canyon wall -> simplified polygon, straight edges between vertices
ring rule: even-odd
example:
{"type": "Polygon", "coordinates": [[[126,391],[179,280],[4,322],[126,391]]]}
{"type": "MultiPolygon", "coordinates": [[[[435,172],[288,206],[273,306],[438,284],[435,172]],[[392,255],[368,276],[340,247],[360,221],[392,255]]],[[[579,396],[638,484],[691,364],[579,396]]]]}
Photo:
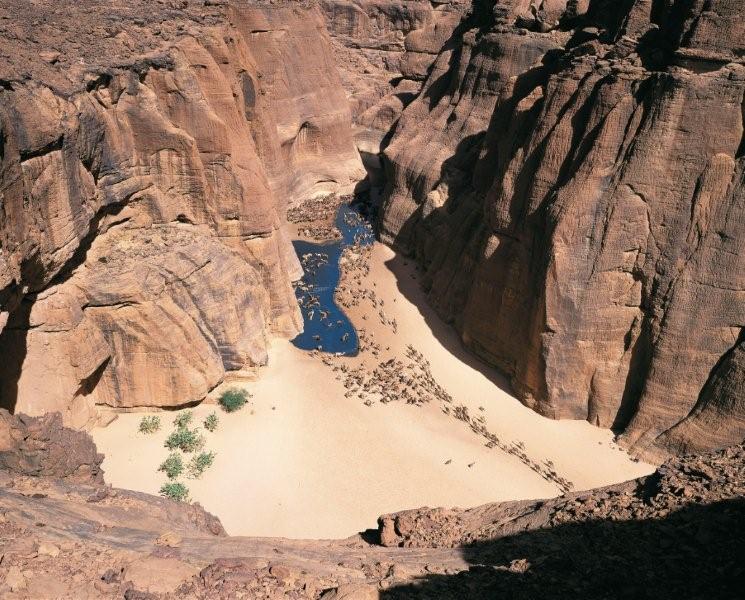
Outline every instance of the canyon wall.
{"type": "Polygon", "coordinates": [[[619,431],[627,444],[648,455],[704,449],[738,441],[745,435],[742,236],[743,206],[743,0],[625,0],[502,0],[498,1],[346,0],[187,3],[176,0],[128,3],[86,0],[71,7],[41,2],[29,16],[19,0],[0,7],[0,302],[0,405],[31,414],[62,410],[66,423],[82,425],[96,419],[97,407],[183,406],[200,401],[230,373],[266,363],[270,337],[294,335],[302,325],[290,284],[301,272],[285,231],[286,206],[309,196],[353,189],[364,176],[360,153],[371,174],[380,167],[377,151],[386,147],[387,186],[381,221],[381,237],[418,258],[432,305],[459,329],[468,348],[511,375],[515,391],[527,405],[552,418],[581,418],[619,431]]]}
{"type": "Polygon", "coordinates": [[[0,71],[0,406],[33,415],[60,410],[66,423],[81,426],[96,419],[97,407],[180,406],[200,401],[231,372],[266,363],[269,338],[295,335],[303,325],[290,283],[302,273],[285,229],[287,204],[315,194],[349,190],[365,175],[352,135],[350,113],[320,11],[293,3],[196,6],[176,2],[136,3],[79,2],[72,6],[40,5],[25,21],[22,3],[3,7],[3,55],[0,71]]]}
{"type": "Polygon", "coordinates": [[[480,357],[510,374],[516,391],[525,404],[552,418],[578,418],[619,431],[625,444],[648,456],[722,446],[745,438],[745,382],[743,374],[745,307],[745,163],[743,127],[745,80],[745,4],[740,0],[590,2],[504,2],[477,4],[463,32],[440,53],[418,98],[402,113],[385,154],[389,179],[381,225],[383,239],[416,256],[424,271],[431,303],[460,330],[464,343],[480,357]]]}
{"type": "Polygon", "coordinates": [[[380,154],[404,108],[415,99],[430,68],[443,46],[447,43],[470,9],[470,0],[445,0],[437,2],[426,0],[319,0],[318,4],[324,15],[331,38],[335,55],[352,113],[356,143],[368,172],[368,183],[379,187],[383,184],[380,154]]]}

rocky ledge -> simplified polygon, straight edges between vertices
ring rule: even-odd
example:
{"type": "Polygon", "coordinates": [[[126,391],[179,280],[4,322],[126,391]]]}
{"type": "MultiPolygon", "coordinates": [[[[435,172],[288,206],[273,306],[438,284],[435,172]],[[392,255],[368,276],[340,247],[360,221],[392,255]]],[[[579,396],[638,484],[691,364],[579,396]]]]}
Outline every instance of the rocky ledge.
{"type": "Polygon", "coordinates": [[[443,599],[500,597],[523,598],[735,598],[745,584],[745,446],[739,445],[714,453],[672,459],[650,476],[605,488],[576,493],[549,500],[490,504],[468,510],[422,509],[381,516],[378,528],[342,540],[316,541],[226,536],[219,520],[196,506],[109,487],[102,482],[94,446],[86,434],[62,428],[59,416],[38,419],[0,414],[0,594],[5,598],[125,598],[129,599],[190,598],[280,598],[368,600],[404,598],[443,599]],[[28,455],[30,446],[35,448],[33,467],[12,457],[28,455]]]}

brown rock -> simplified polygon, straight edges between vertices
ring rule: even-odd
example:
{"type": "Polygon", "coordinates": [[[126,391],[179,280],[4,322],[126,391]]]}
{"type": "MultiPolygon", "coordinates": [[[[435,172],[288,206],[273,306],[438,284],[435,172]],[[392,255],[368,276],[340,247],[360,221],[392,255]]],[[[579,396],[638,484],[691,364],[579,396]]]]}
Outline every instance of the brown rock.
{"type": "MultiPolygon", "coordinates": [[[[423,283],[435,308],[458,328],[465,344],[480,357],[508,373],[521,400],[540,413],[555,418],[585,418],[597,425],[623,431],[622,442],[653,459],[670,452],[715,448],[740,441],[745,434],[739,350],[745,304],[742,297],[745,240],[734,224],[742,219],[742,114],[745,68],[733,55],[741,51],[741,0],[717,0],[715,14],[698,2],[690,13],[671,3],[652,25],[646,1],[601,8],[599,3],[588,4],[585,24],[610,33],[594,40],[591,54],[567,44],[561,30],[517,30],[510,20],[521,3],[501,2],[493,16],[475,11],[474,19],[493,19],[488,35],[469,31],[439,55],[424,85],[424,93],[404,110],[386,152],[390,176],[382,219],[382,238],[415,255],[426,272],[423,283]],[[676,124],[693,114],[700,115],[681,131],[676,124]],[[691,29],[683,36],[673,23],[684,22],[691,29]],[[675,52],[666,54],[668,40],[675,40],[675,52]]],[[[552,24],[570,3],[555,2],[537,20],[552,24]]]]}
{"type": "Polygon", "coordinates": [[[0,406],[34,415],[60,410],[67,425],[82,426],[97,420],[96,406],[177,406],[202,400],[229,372],[266,363],[268,340],[275,335],[294,337],[302,323],[291,285],[301,271],[286,231],[286,203],[323,192],[349,190],[365,175],[352,136],[350,112],[318,9],[287,4],[198,7],[184,3],[175,14],[163,5],[139,1],[115,9],[123,31],[91,26],[84,49],[77,42],[80,23],[107,22],[111,3],[85,0],[54,16],[56,27],[36,29],[33,22],[56,10],[57,3],[37,4],[32,20],[20,4],[5,4],[0,12],[28,34],[7,39],[12,60],[0,59],[0,74],[16,81],[1,97],[3,214],[0,220],[0,354],[11,358],[0,362],[0,406]],[[61,51],[58,66],[23,43],[38,37],[61,51]],[[33,76],[25,84],[11,74],[22,64],[33,76]]]}
{"type": "Polygon", "coordinates": [[[28,593],[31,598],[44,599],[52,599],[63,598],[69,595],[70,589],[69,584],[60,580],[56,577],[44,574],[36,574],[28,583],[28,593]]]}
{"type": "Polygon", "coordinates": [[[17,566],[11,566],[5,575],[4,584],[8,586],[11,591],[17,591],[27,589],[27,583],[26,579],[17,566]]]}
{"type": "Polygon", "coordinates": [[[322,599],[325,600],[376,600],[380,597],[376,586],[360,584],[350,584],[341,586],[327,593],[323,594],[322,599]]]}
{"type": "Polygon", "coordinates": [[[123,575],[123,580],[131,582],[135,590],[154,593],[171,593],[183,583],[190,579],[199,572],[198,568],[182,561],[172,558],[145,557],[136,560],[127,566],[123,575]]]}
{"type": "Polygon", "coordinates": [[[170,531],[164,533],[157,538],[155,542],[156,545],[176,548],[180,545],[182,541],[182,537],[176,533],[170,531]]]}
{"type": "Polygon", "coordinates": [[[41,542],[38,547],[38,554],[53,557],[53,558],[59,556],[60,552],[60,548],[54,544],[49,542],[41,542]]]}
{"type": "Polygon", "coordinates": [[[84,483],[103,484],[103,472],[100,466],[104,457],[97,452],[95,444],[88,434],[63,427],[60,413],[55,413],[36,418],[24,415],[12,416],[5,410],[0,409],[0,468],[14,474],[63,479],[84,483]]]}
{"type": "Polygon", "coordinates": [[[393,518],[382,517],[379,521],[379,532],[381,545],[388,547],[398,546],[401,540],[395,530],[395,522],[393,518]]]}

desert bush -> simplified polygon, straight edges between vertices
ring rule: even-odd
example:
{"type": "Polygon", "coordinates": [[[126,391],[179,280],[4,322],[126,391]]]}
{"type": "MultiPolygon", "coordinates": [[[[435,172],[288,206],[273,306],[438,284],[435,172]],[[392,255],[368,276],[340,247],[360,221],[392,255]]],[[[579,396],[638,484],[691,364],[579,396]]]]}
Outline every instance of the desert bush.
{"type": "Polygon", "coordinates": [[[158,470],[162,472],[165,472],[169,479],[174,479],[182,473],[184,468],[183,462],[181,457],[178,453],[172,452],[160,466],[158,470]]]}
{"type": "Polygon", "coordinates": [[[164,446],[170,450],[179,449],[186,453],[197,451],[203,447],[204,443],[204,439],[196,430],[192,430],[184,427],[178,429],[170,434],[166,440],[164,446]]]}
{"type": "Polygon", "coordinates": [[[190,411],[186,411],[181,413],[177,415],[173,421],[173,425],[179,428],[186,428],[191,422],[194,414],[190,411]]]}
{"type": "Polygon", "coordinates": [[[213,464],[215,456],[215,452],[201,452],[201,453],[193,457],[190,462],[188,468],[190,478],[197,479],[201,477],[205,470],[213,464]]]}
{"type": "Polygon", "coordinates": [[[213,412],[205,418],[203,425],[206,430],[210,432],[214,432],[217,428],[219,423],[219,419],[216,413],[213,412]]]}
{"type": "Polygon", "coordinates": [[[149,434],[157,432],[160,428],[161,424],[160,416],[144,416],[141,420],[139,424],[139,431],[142,433],[149,434]]]}
{"type": "Polygon", "coordinates": [[[233,388],[224,392],[219,398],[219,402],[226,412],[233,412],[243,407],[247,403],[249,396],[248,392],[241,389],[233,388]]]}
{"type": "Polygon", "coordinates": [[[188,488],[183,484],[179,482],[170,482],[163,485],[160,489],[160,494],[165,497],[178,501],[187,501],[189,494],[188,488]]]}

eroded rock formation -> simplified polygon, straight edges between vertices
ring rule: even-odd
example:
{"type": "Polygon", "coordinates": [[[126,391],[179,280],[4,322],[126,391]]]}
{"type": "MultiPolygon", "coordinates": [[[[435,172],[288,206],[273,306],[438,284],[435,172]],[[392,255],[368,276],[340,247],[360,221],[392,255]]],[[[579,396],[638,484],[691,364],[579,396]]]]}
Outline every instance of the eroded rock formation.
{"type": "Polygon", "coordinates": [[[268,338],[296,334],[302,323],[291,286],[301,270],[285,230],[287,205],[295,200],[332,190],[349,190],[365,174],[352,138],[350,111],[333,60],[320,11],[288,3],[210,4],[192,8],[185,3],[76,2],[40,4],[28,15],[20,2],[3,6],[5,50],[0,68],[0,203],[0,399],[3,406],[33,415],[60,410],[69,424],[83,425],[96,417],[96,406],[179,406],[199,401],[230,372],[265,363],[268,338]],[[92,24],[83,34],[81,23],[92,24]]]}
{"type": "Polygon", "coordinates": [[[320,0],[319,5],[325,17],[332,40],[344,87],[348,96],[355,128],[355,140],[368,171],[369,183],[380,186],[382,167],[379,155],[403,109],[416,97],[429,70],[444,44],[446,44],[472,6],[470,0],[448,0],[437,2],[426,0],[320,0]]]}
{"type": "Polygon", "coordinates": [[[0,469],[7,473],[23,476],[43,477],[83,484],[103,484],[103,474],[101,464],[104,457],[97,452],[95,444],[87,433],[63,427],[60,413],[49,413],[42,417],[12,416],[7,411],[0,409],[0,469]]]}
{"type": "Polygon", "coordinates": [[[741,441],[745,435],[742,373],[745,272],[743,225],[745,218],[745,174],[743,124],[745,83],[743,1],[591,2],[520,2],[474,3],[474,13],[438,57],[419,97],[402,113],[386,153],[389,179],[382,223],[384,239],[415,255],[424,269],[431,303],[459,329],[466,345],[485,360],[510,373],[516,392],[527,405],[552,418],[582,418],[623,433],[625,444],[648,456],[722,446],[741,441]]]}

